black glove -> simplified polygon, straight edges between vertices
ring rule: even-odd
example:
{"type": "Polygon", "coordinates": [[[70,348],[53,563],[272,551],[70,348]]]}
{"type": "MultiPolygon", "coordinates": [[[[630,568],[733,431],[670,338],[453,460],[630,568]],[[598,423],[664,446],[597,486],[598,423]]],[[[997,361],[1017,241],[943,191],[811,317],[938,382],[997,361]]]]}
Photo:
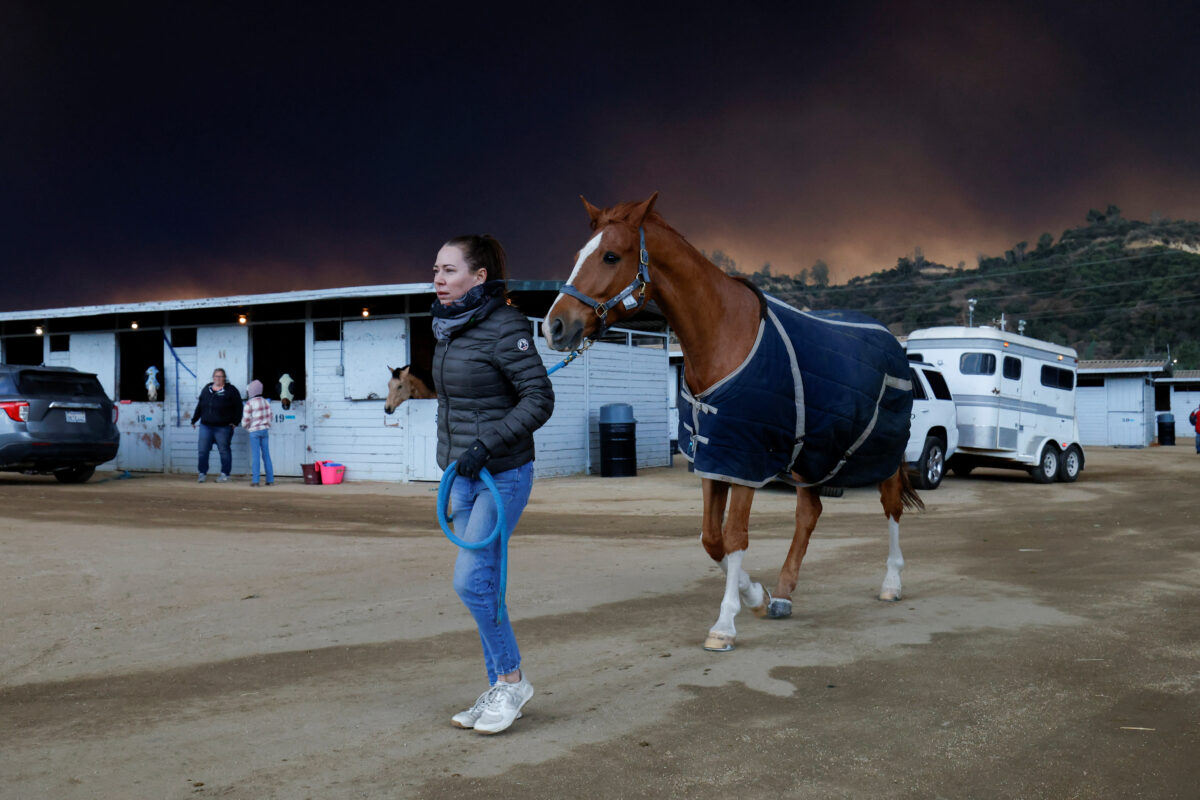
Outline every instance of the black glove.
{"type": "Polygon", "coordinates": [[[490,457],[490,453],[487,448],[480,440],[476,439],[471,444],[460,456],[457,461],[456,471],[460,475],[471,479],[475,479],[490,457]]]}

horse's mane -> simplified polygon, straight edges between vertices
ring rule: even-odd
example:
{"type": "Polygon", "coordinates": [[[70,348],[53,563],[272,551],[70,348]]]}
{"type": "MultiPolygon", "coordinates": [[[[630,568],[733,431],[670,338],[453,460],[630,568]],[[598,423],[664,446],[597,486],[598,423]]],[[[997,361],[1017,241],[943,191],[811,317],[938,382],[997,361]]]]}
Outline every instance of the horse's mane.
{"type": "MultiPolygon", "coordinates": [[[[640,206],[641,202],[623,202],[603,210],[598,218],[594,229],[599,229],[612,222],[630,222],[630,218],[636,207],[640,206]]],[[[705,257],[700,250],[694,247],[683,234],[675,229],[656,211],[652,210],[644,220],[663,229],[675,237],[686,247],[695,252],[696,256],[711,264],[710,260],[705,257]]]]}

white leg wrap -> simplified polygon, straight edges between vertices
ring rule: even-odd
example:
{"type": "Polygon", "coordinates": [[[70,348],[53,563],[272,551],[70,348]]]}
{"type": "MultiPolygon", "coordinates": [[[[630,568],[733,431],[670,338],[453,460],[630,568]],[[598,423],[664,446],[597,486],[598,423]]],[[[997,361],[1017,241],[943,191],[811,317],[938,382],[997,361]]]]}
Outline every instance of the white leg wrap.
{"type": "Polygon", "coordinates": [[[879,599],[889,601],[900,600],[902,595],[901,578],[901,572],[904,566],[904,560],[900,549],[899,536],[899,521],[888,517],[889,533],[889,555],[887,561],[885,576],[880,593],[879,599]]]}
{"type": "Polygon", "coordinates": [[[739,588],[740,577],[745,574],[742,570],[742,564],[745,550],[727,554],[721,562],[721,566],[726,576],[725,589],[720,608],[720,616],[710,631],[732,637],[736,635],[734,619],[740,609],[739,588]]]}
{"type": "MultiPolygon", "coordinates": [[[[762,585],[757,582],[753,582],[747,572],[739,565],[744,556],[745,551],[740,551],[739,556],[739,564],[737,579],[737,585],[742,604],[752,608],[757,608],[763,605],[764,593],[762,585]]],[[[720,562],[720,566],[728,581],[729,575],[728,557],[720,562]]]]}

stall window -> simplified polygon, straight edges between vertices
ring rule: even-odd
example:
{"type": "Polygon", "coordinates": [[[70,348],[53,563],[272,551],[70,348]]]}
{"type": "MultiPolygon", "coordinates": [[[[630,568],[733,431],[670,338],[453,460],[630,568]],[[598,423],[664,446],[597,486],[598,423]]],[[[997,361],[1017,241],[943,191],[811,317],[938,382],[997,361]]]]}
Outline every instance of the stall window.
{"type": "Polygon", "coordinates": [[[157,384],[154,392],[156,400],[162,401],[164,397],[164,347],[161,330],[138,330],[118,333],[119,359],[118,373],[119,377],[118,392],[118,399],[141,401],[148,401],[150,396],[147,384],[149,380],[148,372],[152,366],[157,372],[154,376],[157,384]]]}
{"type": "Polygon", "coordinates": [[[991,353],[964,353],[960,358],[960,372],[964,375],[991,375],[995,373],[996,367],[996,356],[991,353]]]}
{"type": "MultiPolygon", "coordinates": [[[[252,365],[250,378],[258,380],[263,384],[265,398],[276,400],[280,399],[280,377],[286,374],[293,380],[290,387],[293,400],[304,400],[306,395],[305,353],[304,349],[305,335],[304,322],[254,325],[251,329],[252,365]]],[[[244,392],[246,387],[239,387],[244,392]]]]}
{"type": "Polygon", "coordinates": [[[1021,362],[1019,358],[1009,356],[1005,356],[1003,360],[1003,378],[1014,380],[1019,380],[1021,376],[1021,362]]]}
{"type": "Polygon", "coordinates": [[[4,362],[13,365],[37,366],[42,364],[44,360],[44,345],[42,336],[19,336],[15,337],[5,337],[4,362]]]}

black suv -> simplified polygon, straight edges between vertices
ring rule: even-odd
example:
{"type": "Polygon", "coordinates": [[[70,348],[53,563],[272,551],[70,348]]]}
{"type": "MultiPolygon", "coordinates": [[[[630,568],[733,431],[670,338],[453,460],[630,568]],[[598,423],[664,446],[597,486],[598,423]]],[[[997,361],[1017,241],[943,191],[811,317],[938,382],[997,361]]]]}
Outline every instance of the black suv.
{"type": "Polygon", "coordinates": [[[96,376],[69,368],[50,368],[0,364],[0,471],[50,473],[63,483],[85,482],[93,475],[96,465],[112,460],[118,451],[120,438],[117,426],[117,408],[105,393],[96,376]]]}

